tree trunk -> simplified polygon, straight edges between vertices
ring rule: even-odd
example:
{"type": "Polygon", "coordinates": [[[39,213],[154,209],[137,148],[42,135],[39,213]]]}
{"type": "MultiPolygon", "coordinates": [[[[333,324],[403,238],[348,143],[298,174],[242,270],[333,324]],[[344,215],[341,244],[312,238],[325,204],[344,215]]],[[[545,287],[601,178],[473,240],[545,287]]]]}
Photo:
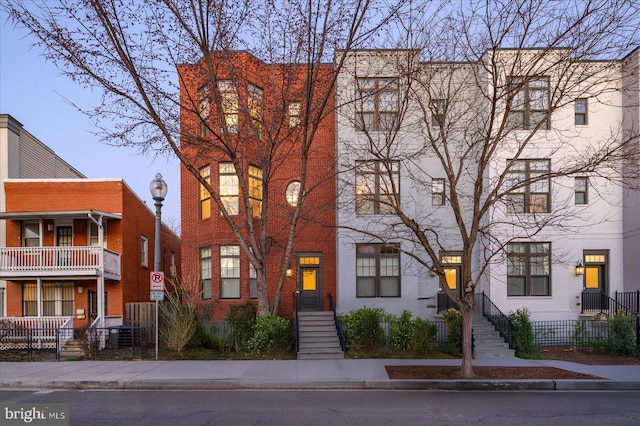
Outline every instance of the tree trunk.
{"type": "Polygon", "coordinates": [[[462,326],[462,354],[461,373],[462,377],[468,379],[474,377],[472,362],[473,357],[472,338],[473,305],[473,298],[470,304],[465,294],[465,303],[463,308],[461,311],[463,323],[462,326]]]}

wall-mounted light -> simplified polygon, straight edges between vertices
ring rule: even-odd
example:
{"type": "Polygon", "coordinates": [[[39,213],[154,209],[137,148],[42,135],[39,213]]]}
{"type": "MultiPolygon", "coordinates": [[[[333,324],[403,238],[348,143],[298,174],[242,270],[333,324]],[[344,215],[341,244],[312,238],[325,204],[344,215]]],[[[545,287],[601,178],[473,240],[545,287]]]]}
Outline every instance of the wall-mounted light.
{"type": "Polygon", "coordinates": [[[293,270],[290,268],[289,267],[286,271],[286,275],[289,277],[291,277],[293,274],[293,270]]]}
{"type": "Polygon", "coordinates": [[[585,274],[585,268],[581,260],[576,263],[575,270],[575,275],[577,276],[581,276],[585,274]]]}
{"type": "Polygon", "coordinates": [[[49,232],[52,232],[54,228],[54,225],[52,224],[48,224],[47,228],[49,232]]]}
{"type": "Polygon", "coordinates": [[[81,294],[84,292],[84,287],[82,286],[78,286],[77,289],[78,293],[81,294]]]}
{"type": "Polygon", "coordinates": [[[435,266],[431,268],[430,269],[430,275],[433,277],[437,276],[437,272],[435,268],[435,266]]]}

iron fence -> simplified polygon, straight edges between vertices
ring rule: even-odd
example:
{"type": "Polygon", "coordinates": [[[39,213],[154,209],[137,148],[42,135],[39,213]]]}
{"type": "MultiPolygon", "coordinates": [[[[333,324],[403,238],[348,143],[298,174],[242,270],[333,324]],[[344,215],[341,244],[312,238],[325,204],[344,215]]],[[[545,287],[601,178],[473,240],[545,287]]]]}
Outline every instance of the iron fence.
{"type": "MultiPolygon", "coordinates": [[[[609,341],[611,328],[608,321],[560,320],[556,321],[537,321],[531,322],[535,343],[541,346],[572,346],[581,348],[590,347],[596,344],[609,341]]],[[[640,320],[637,316],[632,320],[635,328],[636,344],[640,346],[640,320]]]]}

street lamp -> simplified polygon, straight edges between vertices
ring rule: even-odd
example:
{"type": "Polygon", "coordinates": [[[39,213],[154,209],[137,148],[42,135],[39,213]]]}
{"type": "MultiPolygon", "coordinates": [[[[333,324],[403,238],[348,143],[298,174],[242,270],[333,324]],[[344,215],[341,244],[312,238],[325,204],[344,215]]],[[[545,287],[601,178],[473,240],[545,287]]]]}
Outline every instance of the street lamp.
{"type": "MultiPolygon", "coordinates": [[[[155,217],[155,233],[154,256],[154,272],[160,272],[161,266],[160,258],[161,256],[161,207],[168,190],[168,187],[161,174],[157,173],[154,180],[150,184],[150,191],[155,203],[156,210],[155,217]]],[[[158,317],[158,301],[156,298],[155,303],[156,307],[155,318],[155,359],[158,360],[158,330],[159,326],[158,317]]]]}

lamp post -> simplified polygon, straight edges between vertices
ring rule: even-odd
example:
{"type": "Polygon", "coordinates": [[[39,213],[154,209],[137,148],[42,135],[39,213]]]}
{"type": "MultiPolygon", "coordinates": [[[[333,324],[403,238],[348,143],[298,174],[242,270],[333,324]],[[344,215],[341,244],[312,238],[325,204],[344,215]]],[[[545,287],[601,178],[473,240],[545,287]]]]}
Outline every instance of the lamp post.
{"type": "MultiPolygon", "coordinates": [[[[154,180],[150,184],[150,192],[155,202],[156,211],[155,214],[155,233],[154,256],[154,272],[160,272],[161,267],[161,263],[160,259],[161,255],[161,207],[167,193],[168,187],[161,174],[157,173],[154,180]]],[[[158,301],[156,298],[155,303],[155,359],[158,360],[158,329],[159,325],[158,318],[158,301]]]]}

